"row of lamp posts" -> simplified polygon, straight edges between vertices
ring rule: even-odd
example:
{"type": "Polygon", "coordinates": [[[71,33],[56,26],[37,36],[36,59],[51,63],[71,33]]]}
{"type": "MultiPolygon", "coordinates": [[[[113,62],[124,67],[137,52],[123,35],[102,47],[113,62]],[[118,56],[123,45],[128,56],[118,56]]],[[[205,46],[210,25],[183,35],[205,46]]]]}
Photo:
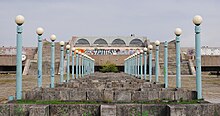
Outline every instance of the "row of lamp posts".
{"type": "MultiPolygon", "coordinates": [[[[148,79],[151,83],[152,81],[152,52],[153,46],[149,44],[147,49],[146,47],[142,50],[139,51],[141,52],[137,52],[133,54],[124,60],[125,62],[125,73],[142,79],[147,80],[147,61],[149,66],[148,70],[149,74],[148,79]],[[143,66],[144,64],[144,69],[142,72],[143,66]],[[147,54],[148,56],[148,61],[147,60],[147,54]],[[144,57],[142,60],[142,56],[144,57]],[[144,75],[144,79],[143,77],[144,75]]],[[[197,99],[202,99],[202,90],[201,71],[201,57],[200,30],[200,25],[202,22],[202,17],[198,15],[197,15],[193,18],[193,22],[195,25],[195,41],[196,61],[196,85],[197,95],[197,99]]],[[[175,32],[174,32],[176,36],[175,41],[176,39],[176,88],[181,88],[181,69],[180,64],[181,66],[180,57],[180,35],[182,34],[182,30],[180,28],[176,28],[175,32]]],[[[165,88],[168,88],[168,43],[166,40],[164,43],[164,76],[165,88]]],[[[155,60],[155,81],[156,83],[159,82],[159,48],[160,42],[158,41],[155,42],[156,47],[155,60]]]]}
{"type": "MultiPolygon", "coordinates": [[[[76,50],[75,49],[74,47],[70,50],[70,44],[66,46],[67,66],[67,83],[70,79],[70,68],[69,70],[70,64],[70,56],[71,52],[70,51],[72,51],[72,79],[83,77],[92,73],[94,73],[95,60],[89,56],[76,50]],[[74,70],[74,66],[76,67],[76,71],[74,70]],[[76,60],[76,64],[75,66],[75,62],[76,60]]],[[[23,30],[22,25],[24,22],[24,18],[22,15],[18,15],[15,20],[15,21],[17,25],[16,50],[17,55],[16,56],[16,99],[18,100],[22,99],[22,34],[23,30]]],[[[42,87],[42,39],[42,35],[44,32],[43,28],[37,28],[36,34],[37,32],[38,36],[38,70],[37,83],[38,87],[42,87]]],[[[55,43],[56,37],[55,35],[51,35],[50,40],[51,38],[51,59],[50,78],[51,76],[50,88],[54,88],[55,66],[55,43]]],[[[63,78],[64,74],[64,48],[65,42],[62,41],[59,43],[61,47],[60,50],[60,83],[64,82],[63,78]]]]}

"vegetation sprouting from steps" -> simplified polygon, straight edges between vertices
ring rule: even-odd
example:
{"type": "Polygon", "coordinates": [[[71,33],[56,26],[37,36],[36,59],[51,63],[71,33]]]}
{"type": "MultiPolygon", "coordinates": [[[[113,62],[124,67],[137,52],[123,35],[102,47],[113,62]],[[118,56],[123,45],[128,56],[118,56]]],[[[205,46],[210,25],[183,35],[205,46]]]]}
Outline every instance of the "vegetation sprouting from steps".
{"type": "Polygon", "coordinates": [[[115,72],[115,73],[119,71],[117,67],[115,66],[117,65],[108,61],[103,65],[102,66],[100,70],[100,71],[104,73],[109,72],[115,72]]]}

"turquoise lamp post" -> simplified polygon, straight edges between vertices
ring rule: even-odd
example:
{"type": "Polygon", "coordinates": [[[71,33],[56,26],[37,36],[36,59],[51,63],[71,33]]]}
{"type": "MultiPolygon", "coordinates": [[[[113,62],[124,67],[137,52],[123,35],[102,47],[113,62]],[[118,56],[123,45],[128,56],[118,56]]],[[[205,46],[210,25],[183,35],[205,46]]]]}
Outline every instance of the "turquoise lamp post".
{"type": "Polygon", "coordinates": [[[70,67],[69,69],[70,65],[70,45],[66,45],[66,49],[67,61],[67,83],[70,79],[70,67]]]}
{"type": "Polygon", "coordinates": [[[43,28],[40,27],[39,29],[38,27],[36,32],[38,35],[38,87],[42,87],[42,35],[44,31],[43,28]]]}
{"type": "Polygon", "coordinates": [[[168,88],[168,43],[166,40],[164,43],[164,76],[165,88],[168,88]]]}
{"type": "Polygon", "coordinates": [[[148,50],[145,46],[144,51],[144,80],[146,80],[147,70],[147,50],[148,50]]]}
{"type": "Polygon", "coordinates": [[[74,70],[75,65],[74,54],[75,56],[74,51],[75,53],[75,49],[76,48],[72,47],[72,79],[76,78],[75,77],[74,74],[75,76],[75,68],[74,70]]]}
{"type": "Polygon", "coordinates": [[[124,73],[126,73],[126,59],[124,59],[124,73]]]}
{"type": "Polygon", "coordinates": [[[202,99],[202,84],[201,69],[201,44],[200,31],[201,33],[200,25],[202,22],[202,17],[198,15],[197,15],[193,18],[193,22],[195,25],[195,42],[196,58],[196,85],[197,95],[197,99],[202,99]]]}
{"type": "Polygon", "coordinates": [[[79,77],[79,70],[78,72],[79,68],[79,59],[78,50],[74,51],[76,52],[76,79],[80,78],[79,77]]]}
{"type": "Polygon", "coordinates": [[[137,66],[136,62],[137,63],[136,57],[136,53],[134,53],[133,56],[133,72],[134,78],[136,75],[137,69],[136,65],[137,66]]]}
{"type": "Polygon", "coordinates": [[[139,57],[140,61],[140,78],[143,79],[143,50],[140,50],[140,59],[139,57]]]}
{"type": "Polygon", "coordinates": [[[138,70],[139,72],[138,63],[138,53],[135,53],[135,76],[138,77],[138,70]]]}
{"type": "Polygon", "coordinates": [[[141,77],[140,76],[140,58],[139,60],[140,56],[140,52],[138,51],[136,56],[137,60],[137,78],[141,77]]]}
{"type": "Polygon", "coordinates": [[[60,53],[60,83],[63,83],[63,75],[64,71],[63,73],[64,69],[64,43],[65,45],[64,41],[60,41],[60,43],[59,43],[61,47],[60,50],[61,50],[60,53]]]}
{"type": "Polygon", "coordinates": [[[50,37],[51,41],[51,64],[50,75],[51,75],[50,79],[51,77],[50,82],[51,80],[50,84],[50,88],[54,88],[54,82],[55,72],[54,74],[55,70],[55,45],[54,41],[56,40],[56,36],[55,35],[51,35],[50,37]]]}
{"type": "Polygon", "coordinates": [[[174,32],[176,36],[176,86],[177,88],[181,88],[181,73],[180,64],[181,66],[180,59],[180,35],[182,34],[182,30],[180,28],[176,28],[175,32],[174,32]]]}
{"type": "Polygon", "coordinates": [[[152,79],[152,52],[153,46],[151,45],[148,46],[149,58],[149,80],[151,83],[152,79]]]}
{"type": "Polygon", "coordinates": [[[82,73],[82,77],[84,77],[84,57],[85,57],[84,53],[82,53],[81,58],[81,63],[82,73]]]}
{"type": "Polygon", "coordinates": [[[156,53],[155,66],[155,71],[156,83],[160,82],[159,81],[159,47],[160,43],[157,39],[157,41],[155,41],[156,49],[156,53]]]}
{"type": "Polygon", "coordinates": [[[80,74],[82,74],[81,69],[81,52],[80,51],[78,52],[79,58],[78,56],[79,61],[78,59],[79,63],[78,67],[79,65],[79,77],[80,79],[82,75],[80,74]]]}
{"type": "Polygon", "coordinates": [[[17,40],[16,44],[17,42],[16,49],[16,54],[17,52],[16,57],[16,99],[18,100],[22,99],[22,34],[23,30],[22,25],[24,22],[24,17],[22,15],[18,15],[17,17],[16,15],[15,21],[17,25],[17,33],[16,42],[17,40]]]}

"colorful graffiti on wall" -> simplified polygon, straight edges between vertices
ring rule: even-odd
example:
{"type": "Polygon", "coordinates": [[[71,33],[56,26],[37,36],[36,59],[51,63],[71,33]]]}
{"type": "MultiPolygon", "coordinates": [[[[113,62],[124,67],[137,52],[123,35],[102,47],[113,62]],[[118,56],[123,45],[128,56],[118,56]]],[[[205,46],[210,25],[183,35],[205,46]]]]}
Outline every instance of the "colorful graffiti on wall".
{"type": "Polygon", "coordinates": [[[86,50],[82,49],[76,49],[82,53],[84,53],[88,55],[130,55],[135,53],[135,51],[139,51],[141,49],[100,49],[94,48],[96,49],[84,49],[86,50]]]}

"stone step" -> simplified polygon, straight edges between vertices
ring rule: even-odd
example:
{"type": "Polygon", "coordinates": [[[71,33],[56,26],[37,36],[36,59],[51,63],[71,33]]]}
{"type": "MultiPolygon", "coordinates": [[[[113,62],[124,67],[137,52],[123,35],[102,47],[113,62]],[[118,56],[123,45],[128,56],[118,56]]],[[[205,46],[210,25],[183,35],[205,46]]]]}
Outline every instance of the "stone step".
{"type": "Polygon", "coordinates": [[[101,115],[102,116],[116,116],[116,105],[101,105],[100,109],[101,115]]]}
{"type": "Polygon", "coordinates": [[[30,111],[29,116],[49,116],[49,105],[35,105],[30,107],[30,111]]]}
{"type": "Polygon", "coordinates": [[[167,116],[186,116],[186,110],[185,112],[186,107],[184,105],[178,104],[180,105],[167,105],[167,116]]]}

